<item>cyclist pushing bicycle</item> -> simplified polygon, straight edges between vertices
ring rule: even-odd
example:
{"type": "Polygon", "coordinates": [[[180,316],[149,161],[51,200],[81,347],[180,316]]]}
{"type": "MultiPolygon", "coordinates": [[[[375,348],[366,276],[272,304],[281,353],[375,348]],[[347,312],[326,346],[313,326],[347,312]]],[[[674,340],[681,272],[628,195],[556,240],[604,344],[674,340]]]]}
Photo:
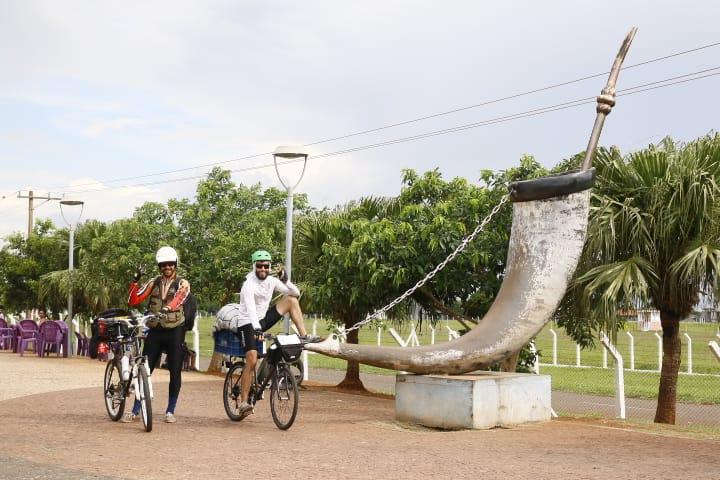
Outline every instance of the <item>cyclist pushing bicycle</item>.
{"type": "Polygon", "coordinates": [[[271,256],[266,250],[258,250],[252,254],[253,271],[248,274],[240,292],[240,304],[231,304],[224,307],[236,309],[237,334],[245,351],[245,366],[241,378],[241,403],[238,408],[241,419],[253,413],[253,407],[247,400],[253,380],[252,376],[257,362],[257,344],[262,341],[263,331],[267,331],[281,319],[288,312],[303,341],[308,342],[318,341],[319,338],[307,334],[298,300],[300,290],[288,279],[285,271],[281,270],[278,277],[270,276],[271,256]],[[274,305],[270,306],[271,299],[275,291],[286,295],[274,305]]]}
{"type": "MultiPolygon", "coordinates": [[[[142,285],[138,284],[143,273],[140,269],[135,273],[130,288],[128,304],[132,306],[138,305],[149,299],[148,309],[155,314],[164,314],[147,325],[150,329],[143,348],[143,355],[147,356],[151,371],[154,369],[163,351],[167,352],[167,360],[170,377],[168,403],[165,414],[165,423],[176,423],[175,410],[181,386],[181,372],[184,353],[182,347],[185,335],[183,303],[187,300],[191,287],[187,280],[179,278],[177,274],[178,254],[172,247],[164,246],[156,252],[156,260],[160,274],[142,285]]],[[[130,422],[137,418],[141,406],[139,401],[136,401],[131,412],[123,418],[123,422],[130,422]]]]}

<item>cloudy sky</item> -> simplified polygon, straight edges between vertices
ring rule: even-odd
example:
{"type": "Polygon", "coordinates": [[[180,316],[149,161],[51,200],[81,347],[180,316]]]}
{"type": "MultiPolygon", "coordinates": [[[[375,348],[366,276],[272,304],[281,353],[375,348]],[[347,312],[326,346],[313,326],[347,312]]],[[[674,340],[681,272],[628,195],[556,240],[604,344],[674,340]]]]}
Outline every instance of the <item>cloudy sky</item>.
{"type": "MultiPolygon", "coordinates": [[[[504,2],[440,1],[165,1],[139,2],[2,0],[0,10],[0,237],[27,228],[27,200],[16,199],[16,191],[33,189],[39,195],[75,191],[86,203],[84,217],[107,220],[127,216],[144,201],[193,196],[197,178],[217,162],[234,171],[236,182],[280,186],[268,155],[257,156],[286,143],[308,144],[455,109],[607,71],[629,27],[640,27],[626,66],[717,42],[718,1],[510,1],[504,2]]],[[[447,177],[462,176],[476,182],[480,169],[508,169],[526,152],[548,167],[585,147],[594,116],[594,106],[587,105],[409,142],[310,160],[299,191],[307,193],[315,206],[332,205],[365,195],[397,195],[402,168],[438,169],[447,177]]],[[[620,98],[600,141],[631,151],[669,135],[686,141],[718,128],[720,75],[686,83],[620,98]]],[[[320,155],[491,119],[598,94],[606,79],[599,77],[567,86],[409,124],[309,146],[311,154],[320,155]]],[[[622,72],[618,88],[626,88],[720,66],[720,45],[622,72]]],[[[39,206],[35,215],[61,222],[57,201],[39,206]]],[[[299,173],[291,167],[280,172],[290,180],[299,173]]]]}

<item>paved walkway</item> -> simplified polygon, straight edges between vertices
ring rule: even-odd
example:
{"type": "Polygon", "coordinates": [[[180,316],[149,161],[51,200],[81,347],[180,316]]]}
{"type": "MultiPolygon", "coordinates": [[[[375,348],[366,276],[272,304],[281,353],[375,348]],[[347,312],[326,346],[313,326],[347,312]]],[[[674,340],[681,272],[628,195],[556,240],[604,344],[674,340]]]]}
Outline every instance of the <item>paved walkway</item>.
{"type": "MultiPolygon", "coordinates": [[[[566,392],[552,391],[552,404],[555,411],[562,415],[595,415],[610,419],[616,418],[618,414],[616,399],[612,397],[566,392]]],[[[692,425],[700,425],[712,428],[720,428],[720,405],[710,405],[678,403],[677,408],[677,425],[685,426],[692,425]]],[[[648,399],[626,398],[626,418],[630,420],[652,422],[655,414],[657,401],[648,399]]],[[[379,393],[394,395],[395,389],[395,376],[388,375],[361,373],[361,379],[368,390],[379,393]]],[[[333,385],[338,384],[344,377],[344,371],[331,369],[311,368],[309,372],[309,379],[315,382],[333,385]]],[[[201,358],[201,368],[206,369],[210,359],[201,358]]]]}
{"type": "MultiPolygon", "coordinates": [[[[0,401],[41,393],[92,387],[102,387],[106,363],[82,357],[66,358],[51,356],[41,358],[33,354],[28,354],[22,357],[9,351],[0,351],[0,401]]],[[[207,380],[207,376],[196,372],[186,372],[182,379],[184,383],[207,380]]],[[[159,368],[153,375],[153,382],[169,382],[169,373],[159,368]]]]}
{"type": "MultiPolygon", "coordinates": [[[[565,478],[605,480],[609,478],[654,479],[708,479],[720,471],[717,441],[667,436],[667,431],[647,433],[632,431],[604,421],[556,421],[519,427],[488,430],[448,432],[400,424],[394,421],[394,402],[387,399],[343,393],[313,385],[302,391],[298,419],[289,431],[279,431],[273,424],[267,400],[258,404],[255,414],[240,423],[229,421],[222,407],[222,377],[191,373],[185,374],[177,424],[156,423],[150,435],[144,432],[138,422],[127,424],[111,422],[104,411],[100,381],[105,364],[93,360],[25,357],[0,352],[0,391],[5,399],[0,402],[3,436],[0,458],[0,479],[72,478],[91,479],[191,479],[216,477],[343,478],[530,478],[538,480],[565,478]]],[[[154,377],[156,398],[152,405],[161,412],[167,400],[167,373],[159,370],[154,377]]],[[[324,372],[337,380],[342,372],[324,372]]],[[[374,381],[392,380],[373,377],[374,381]]]]}

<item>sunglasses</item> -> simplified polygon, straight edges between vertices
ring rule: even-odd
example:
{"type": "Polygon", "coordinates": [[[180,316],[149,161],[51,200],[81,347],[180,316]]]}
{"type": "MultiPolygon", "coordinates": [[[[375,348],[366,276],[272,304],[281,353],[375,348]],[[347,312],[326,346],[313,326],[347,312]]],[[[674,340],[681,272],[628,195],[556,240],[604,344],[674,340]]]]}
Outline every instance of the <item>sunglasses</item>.
{"type": "Polygon", "coordinates": [[[270,264],[264,264],[256,263],[255,266],[256,269],[264,269],[269,270],[271,266],[270,264]]]}
{"type": "Polygon", "coordinates": [[[164,269],[162,268],[170,267],[170,266],[174,267],[177,265],[173,262],[164,262],[158,264],[159,268],[164,269]]]}

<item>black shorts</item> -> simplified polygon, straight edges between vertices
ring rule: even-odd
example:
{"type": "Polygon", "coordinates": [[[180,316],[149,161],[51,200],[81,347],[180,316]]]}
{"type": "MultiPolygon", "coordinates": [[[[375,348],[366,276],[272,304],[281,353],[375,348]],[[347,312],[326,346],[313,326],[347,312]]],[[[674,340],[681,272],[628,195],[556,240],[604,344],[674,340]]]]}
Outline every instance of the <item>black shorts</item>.
{"type": "Polygon", "coordinates": [[[264,318],[260,322],[263,332],[267,331],[275,325],[282,317],[282,316],[278,311],[275,305],[271,305],[268,309],[264,318]]]}
{"type": "MultiPolygon", "coordinates": [[[[241,344],[246,351],[251,350],[257,350],[257,340],[255,336],[255,332],[252,324],[247,324],[238,328],[237,334],[240,339],[241,344]]],[[[262,330],[266,331],[273,327],[282,317],[277,310],[277,308],[273,305],[268,310],[264,318],[260,322],[262,330]]]]}

